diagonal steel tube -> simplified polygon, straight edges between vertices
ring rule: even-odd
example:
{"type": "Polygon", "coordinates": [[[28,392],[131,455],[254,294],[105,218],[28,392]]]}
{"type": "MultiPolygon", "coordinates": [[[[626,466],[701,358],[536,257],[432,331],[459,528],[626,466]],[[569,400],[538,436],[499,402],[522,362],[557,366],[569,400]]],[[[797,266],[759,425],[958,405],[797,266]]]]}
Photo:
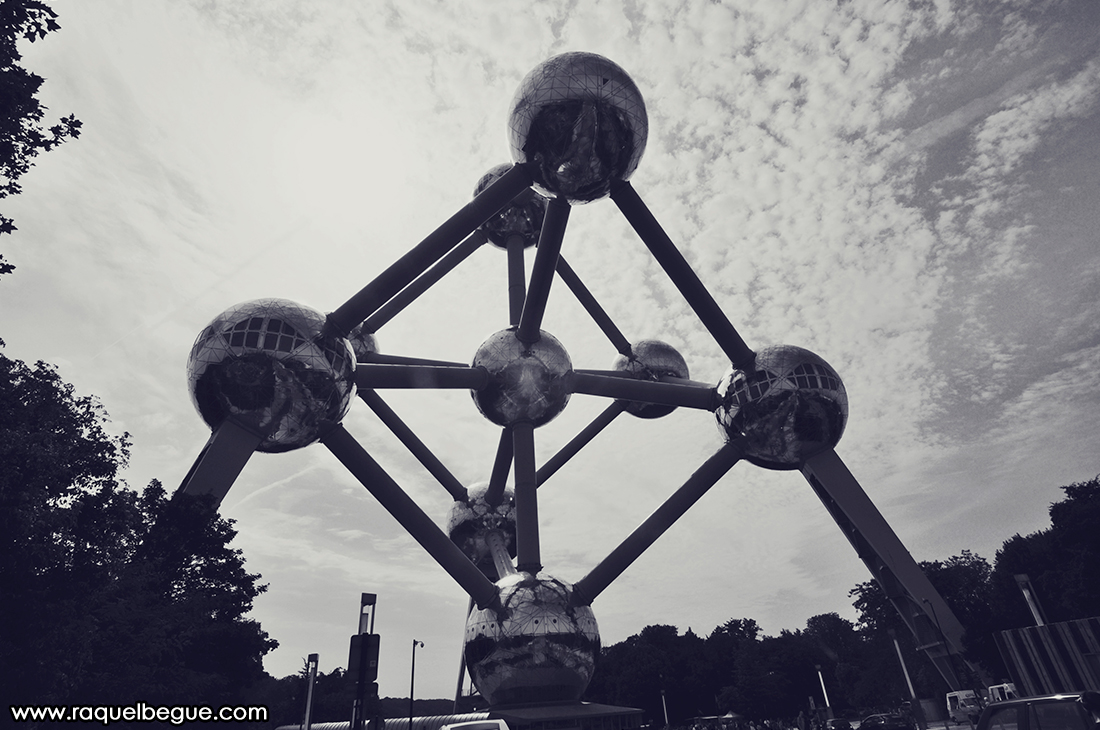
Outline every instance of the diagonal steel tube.
{"type": "Polygon", "coordinates": [[[486,608],[497,598],[498,590],[466,556],[396,483],[389,475],[342,426],[338,425],[320,440],[401,525],[474,600],[480,608],[486,608]]]}
{"type": "Polygon", "coordinates": [[[537,491],[533,426],[527,422],[512,425],[514,461],[517,557],[517,570],[537,574],[542,568],[540,550],[537,499],[537,491]]]}
{"type": "Polygon", "coordinates": [[[462,484],[442,463],[377,393],[368,389],[359,390],[358,395],[424,467],[451,495],[457,501],[465,501],[468,497],[467,490],[462,484]]]}
{"type": "Polygon", "coordinates": [[[557,263],[557,272],[577,299],[608,338],[619,353],[628,357],[632,354],[631,344],[617,327],[606,312],[568,264],[560,254],[557,263]]]}
{"type": "Polygon", "coordinates": [[[516,333],[517,339],[526,344],[531,344],[539,341],[541,324],[548,298],[570,211],[570,205],[563,200],[556,198],[549,202],[543,222],[530,281],[516,333]]]}
{"type": "Polygon", "coordinates": [[[261,436],[231,420],[227,419],[214,430],[179,487],[177,492],[192,495],[211,494],[219,506],[252,455],[263,440],[261,436]]]}
{"type": "Polygon", "coordinates": [[[739,441],[732,441],[724,445],[690,476],[686,482],[674,493],[632,533],[589,573],[574,585],[574,602],[578,605],[589,605],[628,567],[741,459],[744,449],[739,441]]]}
{"type": "Polygon", "coordinates": [[[482,367],[463,367],[359,363],[356,367],[355,379],[358,387],[367,389],[384,388],[443,388],[479,390],[488,383],[488,372],[482,367]]]}
{"type": "Polygon", "coordinates": [[[479,229],[475,231],[450,251],[428,270],[411,282],[366,319],[363,324],[363,331],[370,333],[374,333],[448,273],[489,240],[479,229]]]}
{"type": "Polygon", "coordinates": [[[392,297],[458,244],[475,229],[500,210],[531,184],[530,174],[522,165],[515,165],[466,205],[336,310],[328,315],[328,324],[342,335],[346,335],[392,297]]]}
{"type": "Polygon", "coordinates": [[[487,503],[494,507],[500,504],[504,494],[507,478],[513,459],[513,440],[510,428],[503,428],[493,464],[488,487],[485,496],[487,503]]]}
{"type": "Polygon", "coordinates": [[[465,363],[394,355],[378,353],[369,353],[361,363],[387,365],[420,365],[465,368],[469,368],[469,363],[465,363]]]}
{"type": "Polygon", "coordinates": [[[536,474],[536,484],[540,486],[575,455],[619,415],[627,408],[627,401],[615,400],[589,424],[539,468],[536,474]]]}
{"type": "Polygon", "coordinates": [[[711,334],[735,367],[749,368],[755,356],[670,239],[629,182],[619,180],[611,186],[611,197],[706,328],[711,334]]]}

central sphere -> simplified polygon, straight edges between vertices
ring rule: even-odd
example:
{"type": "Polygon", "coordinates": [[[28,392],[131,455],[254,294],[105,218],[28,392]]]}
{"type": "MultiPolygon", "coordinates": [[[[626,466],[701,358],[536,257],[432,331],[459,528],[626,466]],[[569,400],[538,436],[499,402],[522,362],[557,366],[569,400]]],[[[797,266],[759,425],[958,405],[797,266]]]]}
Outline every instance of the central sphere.
{"type": "Polygon", "coordinates": [[[187,369],[190,390],[195,407],[211,429],[217,429],[228,417],[262,437],[259,452],[283,452],[311,444],[342,420],[355,393],[355,356],[347,339],[328,333],[325,327],[325,317],[317,311],[284,299],[261,299],[238,304],[219,315],[200,333],[190,352],[187,369]]]}
{"type": "Polygon", "coordinates": [[[509,142],[513,159],[529,167],[536,190],[548,197],[562,197],[571,203],[584,203],[604,197],[609,193],[612,180],[627,180],[637,167],[646,145],[649,124],[644,102],[636,85],[623,69],[608,59],[593,53],[571,52],[554,56],[533,69],[522,81],[513,99],[509,122],[509,142]]]}
{"type": "Polygon", "coordinates": [[[464,658],[472,680],[480,693],[492,706],[579,700],[593,675],[596,657],[600,650],[600,637],[594,614],[589,606],[571,606],[572,586],[543,573],[518,572],[497,582],[500,592],[499,601],[488,608],[472,612],[467,620],[464,650],[464,658]]]}
{"type": "Polygon", "coordinates": [[[798,469],[812,456],[837,444],[844,430],[848,414],[848,403],[845,388],[835,370],[819,356],[802,348],[782,345],[764,348],[757,352],[751,372],[732,367],[722,378],[716,388],[720,403],[716,413],[718,424],[729,438],[744,437],[747,443],[745,458],[759,466],[772,469],[798,469]]]}
{"type": "Polygon", "coordinates": [[[507,427],[523,422],[529,422],[535,427],[546,424],[562,412],[569,399],[566,376],[572,369],[569,355],[559,341],[548,333],[540,331],[540,340],[531,344],[521,342],[516,335],[516,327],[510,327],[489,337],[478,349],[473,358],[472,366],[485,368],[489,375],[489,383],[480,390],[472,391],[473,398],[480,412],[493,423],[507,427]]]}

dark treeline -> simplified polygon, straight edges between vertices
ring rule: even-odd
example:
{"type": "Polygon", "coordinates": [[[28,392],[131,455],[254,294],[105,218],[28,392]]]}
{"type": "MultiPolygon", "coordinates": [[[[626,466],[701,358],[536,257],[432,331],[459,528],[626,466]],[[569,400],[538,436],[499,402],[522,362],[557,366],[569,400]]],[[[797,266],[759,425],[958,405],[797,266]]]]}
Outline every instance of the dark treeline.
{"type": "MultiPolygon", "coordinates": [[[[820,667],[831,705],[838,715],[857,717],[873,712],[894,710],[910,698],[892,637],[896,637],[919,697],[942,699],[948,689],[930,662],[915,650],[913,638],[877,584],[871,579],[849,590],[859,617],[855,624],[833,613],[811,617],[804,628],[780,631],[777,636],[763,636],[752,618],[732,619],[704,636],[665,625],[648,626],[622,642],[603,649],[597,673],[585,696],[588,700],[643,708],[651,721],[664,724],[664,706],[673,725],[694,718],[734,713],[759,720],[780,720],[788,724],[802,711],[809,712],[811,696],[819,708],[824,700],[816,667],[820,667]]],[[[981,665],[994,680],[1007,681],[1009,676],[993,641],[994,632],[1035,623],[1013,576],[1028,573],[1050,622],[1100,616],[1100,479],[1063,487],[1065,498],[1050,507],[1051,527],[1033,534],[1009,538],[995,556],[994,564],[968,551],[943,561],[921,562],[922,569],[966,628],[967,659],[981,665]]]]}

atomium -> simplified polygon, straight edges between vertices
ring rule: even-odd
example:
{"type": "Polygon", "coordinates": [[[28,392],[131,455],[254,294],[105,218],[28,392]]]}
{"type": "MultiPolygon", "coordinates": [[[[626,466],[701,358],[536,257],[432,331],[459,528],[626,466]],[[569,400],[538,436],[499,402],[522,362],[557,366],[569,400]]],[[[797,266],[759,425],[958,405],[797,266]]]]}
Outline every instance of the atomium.
{"type": "Polygon", "coordinates": [[[648,118],[640,91],[622,68],[604,57],[590,53],[574,52],[555,56],[532,70],[522,81],[513,100],[509,124],[509,140],[512,156],[517,163],[529,165],[536,190],[549,197],[562,197],[572,203],[585,203],[607,196],[613,180],[628,180],[637,167],[646,145],[648,130],[648,118]]]}
{"type": "Polygon", "coordinates": [[[591,603],[742,459],[771,470],[800,470],[877,580],[892,587],[889,596],[950,686],[962,686],[953,660],[964,648],[961,625],[834,452],[848,417],[847,393],[838,375],[821,357],[792,345],[750,349],[628,181],[647,146],[648,120],[639,89],[620,67],[595,53],[566,53],[549,59],[526,75],[515,95],[506,131],[515,165],[494,167],[477,183],[473,200],[328,316],[285,300],[267,299],[236,305],[214,319],[198,336],[186,368],[193,402],[213,434],[181,486],[182,493],[224,495],[253,451],[287,451],[319,440],[468,594],[473,608],[466,624],[465,664],[478,691],[492,704],[576,701],[591,679],[600,641],[591,603]],[[536,490],[622,413],[656,419],[679,408],[705,412],[718,421],[723,443],[641,524],[583,577],[571,584],[542,572],[536,490]],[[688,380],[688,361],[672,345],[648,338],[631,343],[565,260],[561,247],[571,205],[607,197],[611,198],[731,365],[715,386],[688,380]],[[374,333],[487,241],[508,251],[507,283],[510,325],[481,342],[468,366],[452,359],[431,360],[380,352],[374,333]],[[454,388],[470,390],[476,408],[502,431],[487,483],[466,488],[385,402],[378,391],[388,388],[454,388]],[[421,510],[341,422],[355,393],[455,500],[444,532],[421,510]],[[541,328],[551,281],[559,276],[619,354],[610,370],[575,369],[563,345],[541,328]],[[540,467],[536,462],[535,429],[552,421],[575,394],[613,399],[608,407],[540,467]],[[529,282],[525,281],[524,250],[537,243],[529,282]]]}
{"type": "Polygon", "coordinates": [[[289,451],[314,442],[343,418],[355,393],[354,376],[355,358],[348,340],[325,333],[325,316],[300,304],[280,299],[261,299],[238,304],[219,315],[201,332],[192,348],[187,365],[189,387],[193,403],[205,422],[213,429],[229,418],[262,437],[258,450],[266,452],[289,451]]]}
{"type": "Polygon", "coordinates": [[[479,569],[494,580],[498,574],[494,560],[490,534],[494,531],[499,534],[501,545],[510,560],[515,557],[516,519],[513,491],[506,489],[494,503],[487,498],[488,483],[468,488],[466,499],[459,499],[452,503],[446,527],[447,535],[479,569]]]}
{"type": "MultiPolygon", "coordinates": [[[[689,368],[682,355],[670,345],[658,340],[640,340],[633,344],[629,356],[621,354],[616,357],[612,366],[614,370],[626,373],[636,379],[659,381],[663,378],[687,379],[689,375],[689,368]]],[[[627,412],[639,418],[660,418],[675,411],[675,406],[663,405],[631,400],[626,407],[627,412]]]]}
{"type": "Polygon", "coordinates": [[[526,421],[536,427],[546,424],[562,412],[571,396],[566,388],[565,377],[572,368],[568,353],[557,339],[543,331],[536,343],[524,343],[518,339],[514,327],[493,334],[478,348],[473,358],[472,366],[486,369],[489,375],[489,384],[483,388],[472,392],[478,410],[490,421],[502,426],[510,426],[526,421]]]}
{"type": "Polygon", "coordinates": [[[467,620],[464,657],[474,683],[491,705],[569,701],[579,699],[592,677],[600,647],[600,637],[594,614],[588,606],[576,606],[572,600],[572,586],[542,573],[517,572],[496,582],[500,590],[499,604],[472,613],[467,620]]]}
{"type": "Polygon", "coordinates": [[[813,455],[837,445],[844,430],[848,414],[847,395],[839,376],[823,359],[809,351],[794,346],[771,346],[758,351],[751,371],[733,368],[723,376],[716,390],[721,402],[716,412],[718,423],[728,437],[744,437],[746,444],[745,458],[760,466],[775,469],[798,469],[813,455]]]}
{"type": "MultiPolygon", "coordinates": [[[[510,240],[517,240],[523,248],[530,248],[537,244],[546,211],[546,199],[538,195],[531,189],[518,196],[502,210],[480,226],[480,230],[484,232],[490,243],[499,248],[507,249],[510,240]]],[[[474,193],[475,197],[511,169],[512,165],[502,164],[496,166],[482,176],[475,187],[474,193]]]]}

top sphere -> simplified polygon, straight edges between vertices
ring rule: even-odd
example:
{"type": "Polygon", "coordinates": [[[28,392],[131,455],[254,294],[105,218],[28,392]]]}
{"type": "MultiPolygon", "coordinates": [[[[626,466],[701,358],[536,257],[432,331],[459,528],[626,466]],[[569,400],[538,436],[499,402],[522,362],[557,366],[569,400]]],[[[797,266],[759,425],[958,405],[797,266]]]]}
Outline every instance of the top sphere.
{"type": "Polygon", "coordinates": [[[623,69],[608,59],[593,53],[571,52],[552,57],[533,69],[522,81],[513,99],[509,122],[509,143],[513,159],[529,168],[536,190],[548,197],[561,197],[572,203],[585,203],[607,196],[613,180],[627,180],[635,170],[646,146],[648,122],[644,101],[636,85],[623,69]]]}
{"type": "Polygon", "coordinates": [[[214,430],[228,417],[262,437],[259,452],[285,452],[313,443],[341,421],[355,393],[355,356],[347,339],[326,333],[324,314],[284,299],[261,299],[238,304],[218,316],[201,332],[192,348],[187,365],[188,381],[193,403],[205,422],[214,430]]]}
{"type": "MultiPolygon", "coordinates": [[[[518,235],[525,249],[537,245],[540,234],[546,209],[546,199],[534,193],[533,189],[527,188],[500,211],[480,226],[480,230],[484,233],[491,244],[502,249],[507,249],[509,239],[518,235]]],[[[512,168],[512,164],[504,163],[493,168],[480,178],[474,190],[475,197],[512,168]]]]}
{"type": "Polygon", "coordinates": [[[819,356],[803,348],[781,345],[763,348],[756,353],[752,372],[732,367],[721,379],[716,389],[720,404],[716,411],[717,422],[729,439],[742,436],[746,439],[746,459],[761,467],[780,470],[801,468],[807,459],[836,445],[843,433],[848,415],[848,402],[845,388],[835,370],[819,356]]]}

